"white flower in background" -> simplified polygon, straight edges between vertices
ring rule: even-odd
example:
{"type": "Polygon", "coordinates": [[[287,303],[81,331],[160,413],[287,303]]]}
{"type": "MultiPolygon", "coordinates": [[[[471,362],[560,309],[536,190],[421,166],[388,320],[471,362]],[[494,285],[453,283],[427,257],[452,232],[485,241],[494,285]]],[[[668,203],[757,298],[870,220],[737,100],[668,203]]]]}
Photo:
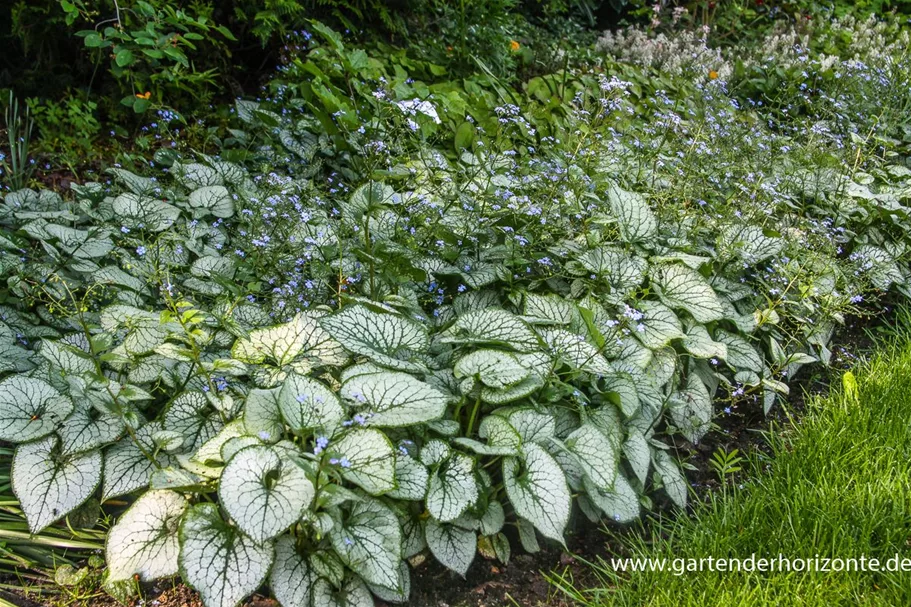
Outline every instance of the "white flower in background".
{"type": "Polygon", "coordinates": [[[413,99],[411,100],[399,101],[396,105],[407,115],[414,115],[420,113],[430,117],[436,124],[440,124],[441,121],[434,106],[430,102],[417,99],[413,99]]]}

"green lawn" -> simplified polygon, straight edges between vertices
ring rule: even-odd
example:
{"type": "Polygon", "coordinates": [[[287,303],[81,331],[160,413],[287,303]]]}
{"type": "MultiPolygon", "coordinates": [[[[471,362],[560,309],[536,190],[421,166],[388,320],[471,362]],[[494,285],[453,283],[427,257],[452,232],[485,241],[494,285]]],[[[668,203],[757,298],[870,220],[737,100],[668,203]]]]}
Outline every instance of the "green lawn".
{"type": "MultiPolygon", "coordinates": [[[[854,370],[830,396],[811,399],[807,414],[792,431],[772,435],[773,457],[755,460],[746,487],[717,494],[692,514],[658,524],[647,534],[630,534],[622,541],[632,558],[667,559],[669,569],[675,559],[701,559],[709,557],[768,557],[877,558],[884,563],[897,554],[911,562],[911,316],[905,311],[890,341],[882,343],[871,360],[854,370]]],[[[587,590],[560,575],[553,581],[582,605],[722,606],[791,605],[911,605],[911,569],[903,572],[797,573],[723,573],[615,572],[609,558],[594,566],[599,584],[587,590]]]]}

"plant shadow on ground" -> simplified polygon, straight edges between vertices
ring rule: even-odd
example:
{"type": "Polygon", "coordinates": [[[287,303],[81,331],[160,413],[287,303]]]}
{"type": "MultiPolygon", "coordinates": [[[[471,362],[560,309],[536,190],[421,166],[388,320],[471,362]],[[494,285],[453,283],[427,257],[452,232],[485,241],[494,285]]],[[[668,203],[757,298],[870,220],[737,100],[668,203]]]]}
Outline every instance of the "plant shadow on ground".
{"type": "MultiPolygon", "coordinates": [[[[536,554],[518,553],[505,565],[478,555],[463,579],[432,559],[416,564],[413,570],[411,601],[407,604],[416,607],[566,607],[576,604],[547,581],[548,574],[555,571],[581,588],[597,585],[597,578],[588,564],[598,559],[628,553],[622,538],[631,534],[648,535],[650,522],[647,518],[630,525],[612,526],[605,532],[578,515],[573,528],[567,531],[566,549],[552,542],[536,554]]],[[[736,449],[744,456],[757,455],[768,456],[771,450],[765,435],[772,427],[785,430],[802,419],[808,398],[827,395],[831,382],[839,380],[841,373],[866,357],[876,345],[876,334],[889,330],[889,320],[880,316],[871,318],[850,318],[833,339],[833,357],[830,367],[805,368],[793,379],[792,392],[786,403],[776,406],[766,418],[758,405],[716,415],[714,428],[698,445],[682,442],[676,446],[690,466],[686,474],[697,500],[707,500],[722,489],[721,482],[711,464],[712,456],[719,449],[730,452],[736,449]]],[[[159,607],[203,607],[196,592],[178,581],[163,581],[143,585],[142,603],[159,607]]],[[[89,599],[72,599],[58,594],[46,600],[30,590],[24,594],[8,592],[1,596],[19,607],[86,607],[116,607],[122,605],[112,598],[92,595],[89,599]]],[[[279,607],[273,599],[257,595],[244,603],[244,607],[279,607]]],[[[745,480],[744,472],[727,477],[724,482],[739,484],[745,480]]],[[[669,501],[657,504],[663,509],[671,508],[669,501]]],[[[386,603],[377,599],[378,607],[386,607],[386,603]]]]}

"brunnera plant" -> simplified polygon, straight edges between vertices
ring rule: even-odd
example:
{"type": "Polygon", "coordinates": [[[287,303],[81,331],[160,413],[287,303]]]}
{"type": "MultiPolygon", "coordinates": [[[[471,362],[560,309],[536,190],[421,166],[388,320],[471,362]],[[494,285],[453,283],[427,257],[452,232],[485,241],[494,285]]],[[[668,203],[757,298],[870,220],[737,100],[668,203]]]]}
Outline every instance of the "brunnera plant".
{"type": "MultiPolygon", "coordinates": [[[[519,164],[508,154],[465,151],[454,161],[423,147],[416,134],[417,153],[396,165],[373,144],[358,188],[321,192],[307,179],[255,174],[218,158],[170,159],[167,173],[148,178],[113,168],[114,185],[76,185],[72,203],[52,193],[24,190],[5,196],[0,212],[4,304],[0,309],[0,439],[17,443],[12,486],[35,533],[95,500],[129,497],[131,504],[109,531],[107,553],[109,583],[180,575],[212,607],[231,607],[266,583],[283,606],[371,605],[372,595],[404,603],[409,595],[409,558],[424,551],[463,576],[478,554],[507,562],[517,544],[533,552],[541,539],[561,542],[575,505],[592,520],[632,521],[659,493],[682,508],[689,492],[670,438],[697,442],[710,428],[715,393],[753,394],[768,411],[798,367],[827,357],[826,345],[840,309],[817,306],[813,287],[845,294],[887,289],[904,278],[903,210],[882,201],[889,191],[902,192],[908,173],[864,177],[861,183],[825,175],[807,192],[808,217],[847,207],[843,220],[858,235],[847,259],[825,249],[809,252],[798,239],[803,219],[789,210],[757,221],[734,215],[677,217],[619,180],[623,170],[583,162],[549,175],[538,163],[519,164]],[[792,281],[772,298],[757,291],[748,271],[766,263],[792,272],[792,281]],[[291,259],[290,281],[305,283],[296,301],[271,274],[291,259]]],[[[276,128],[284,118],[244,101],[239,117],[270,135],[307,165],[306,132],[276,128]]],[[[400,118],[437,124],[413,103],[400,118]]],[[[524,128],[518,108],[502,108],[503,120],[524,128]]]]}

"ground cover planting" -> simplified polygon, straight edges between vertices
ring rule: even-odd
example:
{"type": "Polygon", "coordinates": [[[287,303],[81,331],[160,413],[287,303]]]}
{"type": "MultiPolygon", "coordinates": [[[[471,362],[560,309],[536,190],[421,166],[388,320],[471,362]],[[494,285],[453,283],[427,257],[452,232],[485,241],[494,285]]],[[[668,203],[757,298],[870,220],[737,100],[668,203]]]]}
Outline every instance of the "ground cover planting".
{"type": "MultiPolygon", "coordinates": [[[[871,315],[908,295],[911,195],[908,31],[898,16],[823,15],[797,21],[773,16],[755,40],[712,44],[709,11],[651,9],[651,22],[605,32],[580,49],[556,40],[529,65],[522,42],[507,38],[495,57],[465,46],[428,58],[315,21],[285,34],[278,68],[256,96],[244,96],[218,109],[210,127],[139,92],[130,96],[130,112],[155,111],[138,149],[63,190],[34,180],[26,156],[31,119],[11,106],[6,125],[11,137],[0,216],[0,440],[9,445],[11,506],[34,537],[87,534],[72,549],[96,549],[92,564],[70,557],[62,586],[91,583],[125,602],[150,581],[180,576],[208,607],[231,607],[260,591],[287,607],[408,602],[413,567],[430,558],[463,577],[477,558],[506,564],[518,553],[561,544],[572,516],[623,526],[651,513],[688,507],[687,453],[713,429],[714,416],[787,407],[791,379],[805,367],[830,363],[833,334],[848,316],[871,315]]],[[[175,14],[155,24],[195,31],[216,26],[175,14]]],[[[134,42],[111,32],[115,66],[134,42]]]]}

